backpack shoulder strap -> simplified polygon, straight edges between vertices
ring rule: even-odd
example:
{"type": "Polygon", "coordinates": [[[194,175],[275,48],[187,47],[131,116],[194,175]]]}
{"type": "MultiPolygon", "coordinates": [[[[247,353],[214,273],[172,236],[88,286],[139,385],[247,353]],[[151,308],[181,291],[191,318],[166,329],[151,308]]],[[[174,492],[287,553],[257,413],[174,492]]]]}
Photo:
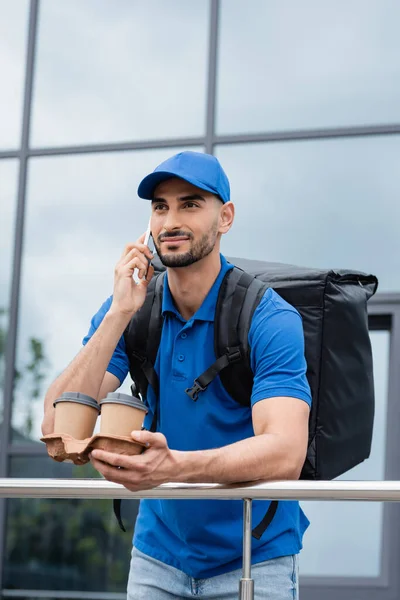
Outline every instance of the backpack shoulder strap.
{"type": "Polygon", "coordinates": [[[204,391],[218,374],[227,392],[240,404],[248,406],[250,401],[253,379],[250,363],[248,340],[248,333],[254,311],[268,285],[259,280],[239,268],[235,267],[227,271],[220,287],[215,313],[214,326],[214,347],[217,361],[196,379],[192,387],[185,391],[192,399],[196,401],[200,392],[204,391]]]}
{"type": "Polygon", "coordinates": [[[130,366],[130,370],[131,376],[140,394],[145,398],[148,385],[149,383],[158,397],[159,391],[159,384],[157,375],[154,369],[154,365],[156,358],[160,342],[163,322],[162,309],[163,288],[165,273],[154,276],[148,285],[146,298],[142,307],[132,318],[127,328],[124,333],[125,344],[130,366]]]}
{"type": "MultiPolygon", "coordinates": [[[[211,367],[196,379],[192,388],[185,391],[196,401],[198,394],[205,389],[214,378],[219,375],[222,383],[230,396],[243,406],[250,406],[253,383],[253,374],[250,363],[250,350],[248,342],[248,335],[253,315],[267,288],[267,284],[236,267],[226,273],[221,285],[217,302],[214,323],[214,343],[217,360],[211,367]]],[[[273,519],[278,509],[278,501],[271,501],[267,511],[260,523],[253,529],[252,536],[257,539],[261,537],[273,519]]]]}
{"type": "MultiPolygon", "coordinates": [[[[254,313],[269,285],[235,267],[231,277],[227,278],[221,288],[216,308],[214,338],[216,356],[221,356],[228,348],[235,347],[239,348],[242,359],[233,366],[230,365],[220,373],[221,381],[229,395],[243,406],[250,406],[253,383],[253,374],[250,363],[250,348],[248,342],[248,335],[254,313]]],[[[278,509],[278,501],[272,501],[266,513],[260,522],[252,531],[252,536],[259,540],[272,521],[278,509]]]]}
{"type": "Polygon", "coordinates": [[[214,336],[215,353],[218,358],[226,353],[227,349],[237,348],[242,359],[233,366],[229,366],[220,373],[221,381],[229,395],[239,403],[246,406],[250,406],[250,401],[253,382],[253,374],[250,364],[250,350],[248,342],[248,335],[253,315],[268,285],[260,280],[236,267],[230,271],[230,276],[226,278],[221,287],[216,308],[214,336]]]}
{"type": "MultiPolygon", "coordinates": [[[[185,390],[192,400],[197,401],[200,392],[204,391],[213,380],[228,366],[242,360],[238,346],[229,346],[228,343],[221,354],[215,353],[217,359],[208,369],[195,379],[192,387],[185,390]]],[[[220,286],[214,319],[214,347],[216,348],[215,342],[217,335],[217,329],[216,320],[220,309],[221,297],[225,297],[228,286],[228,281],[231,282],[230,288],[235,287],[237,282],[240,279],[241,273],[239,269],[231,277],[233,270],[227,271],[220,286]]]]}

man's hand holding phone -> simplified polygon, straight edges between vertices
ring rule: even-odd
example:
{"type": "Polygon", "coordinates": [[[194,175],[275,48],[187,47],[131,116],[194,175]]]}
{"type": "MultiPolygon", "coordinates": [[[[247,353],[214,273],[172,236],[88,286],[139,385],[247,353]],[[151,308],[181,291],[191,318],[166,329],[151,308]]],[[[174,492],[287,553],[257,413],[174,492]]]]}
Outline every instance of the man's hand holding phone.
{"type": "Polygon", "coordinates": [[[147,287],[154,273],[154,268],[149,262],[155,257],[145,242],[149,239],[147,231],[134,243],[127,244],[120,259],[115,268],[113,300],[110,310],[117,311],[120,313],[133,316],[142,306],[146,297],[147,287]],[[136,282],[133,276],[136,269],[138,277],[136,282]]]}

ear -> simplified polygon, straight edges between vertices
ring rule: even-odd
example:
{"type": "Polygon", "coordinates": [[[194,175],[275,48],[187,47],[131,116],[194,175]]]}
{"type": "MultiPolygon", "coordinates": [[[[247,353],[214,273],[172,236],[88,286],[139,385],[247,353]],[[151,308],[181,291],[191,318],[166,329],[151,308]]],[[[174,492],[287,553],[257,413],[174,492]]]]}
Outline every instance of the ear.
{"type": "Polygon", "coordinates": [[[220,222],[218,231],[223,234],[228,232],[231,227],[232,226],[235,214],[235,210],[234,206],[232,202],[228,202],[224,204],[220,210],[220,222]]]}

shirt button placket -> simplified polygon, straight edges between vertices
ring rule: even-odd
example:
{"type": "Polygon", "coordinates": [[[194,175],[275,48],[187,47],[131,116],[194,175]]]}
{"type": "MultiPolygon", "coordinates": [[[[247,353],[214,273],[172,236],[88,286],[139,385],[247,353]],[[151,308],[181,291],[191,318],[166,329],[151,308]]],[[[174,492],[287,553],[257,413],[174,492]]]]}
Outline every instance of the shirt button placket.
{"type": "Polygon", "coordinates": [[[177,364],[176,367],[176,371],[181,373],[182,377],[184,374],[183,370],[182,372],[183,364],[181,364],[185,361],[186,357],[185,349],[186,345],[184,340],[188,339],[188,335],[186,331],[182,331],[178,336],[176,340],[175,351],[175,360],[177,364]]]}

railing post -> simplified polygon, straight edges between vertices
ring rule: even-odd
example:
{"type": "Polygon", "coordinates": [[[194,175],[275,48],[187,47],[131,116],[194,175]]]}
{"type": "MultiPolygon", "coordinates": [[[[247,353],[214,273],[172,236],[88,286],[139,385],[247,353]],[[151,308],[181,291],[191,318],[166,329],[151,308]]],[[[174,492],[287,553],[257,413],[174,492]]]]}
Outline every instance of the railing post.
{"type": "Polygon", "coordinates": [[[243,514],[243,570],[239,585],[239,600],[254,600],[254,582],[251,578],[251,553],[252,531],[252,500],[247,498],[244,499],[243,514]]]}

